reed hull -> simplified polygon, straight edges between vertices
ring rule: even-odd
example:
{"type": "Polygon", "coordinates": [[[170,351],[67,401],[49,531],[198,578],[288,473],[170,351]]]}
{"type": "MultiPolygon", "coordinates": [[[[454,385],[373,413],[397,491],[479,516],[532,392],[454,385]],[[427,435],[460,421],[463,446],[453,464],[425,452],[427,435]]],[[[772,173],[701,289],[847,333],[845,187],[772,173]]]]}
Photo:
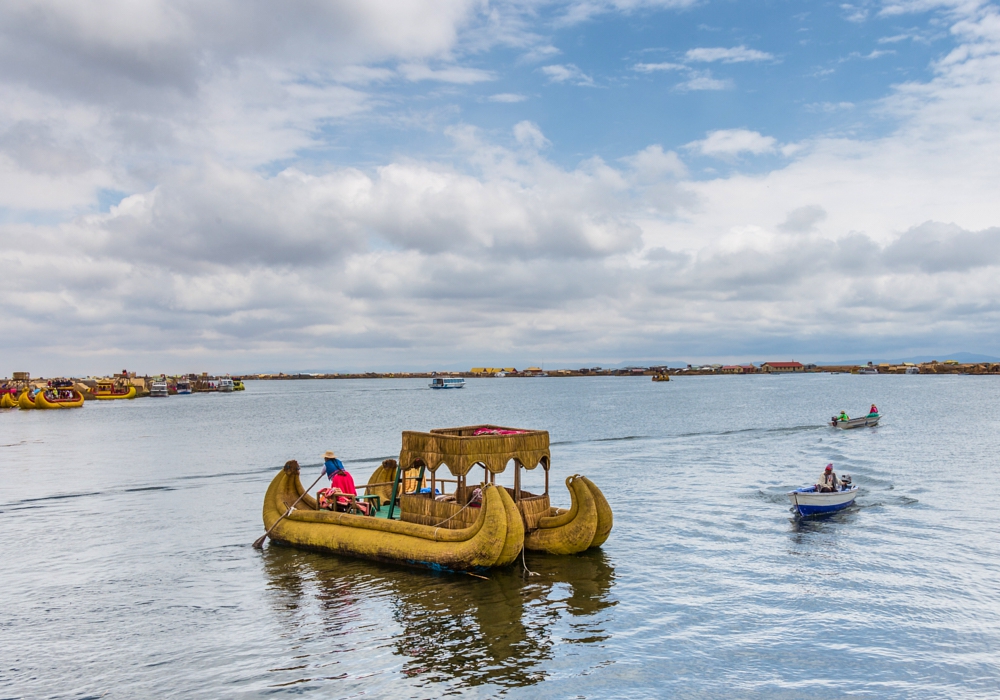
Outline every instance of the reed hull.
{"type": "Polygon", "coordinates": [[[590,480],[584,476],[580,477],[589,488],[594,499],[598,517],[597,526],[594,538],[590,544],[590,548],[594,548],[599,547],[605,543],[610,535],[613,525],[613,513],[610,505],[599,488],[590,480]]]}
{"type": "Polygon", "coordinates": [[[30,393],[26,390],[21,393],[18,399],[18,407],[23,410],[32,409],[36,408],[34,400],[30,397],[30,393]]]}
{"type": "Polygon", "coordinates": [[[13,397],[10,393],[4,393],[2,397],[0,397],[0,408],[4,409],[18,407],[17,399],[13,397]]]}
{"type": "Polygon", "coordinates": [[[107,400],[128,399],[132,399],[136,397],[136,390],[135,386],[130,386],[128,392],[125,394],[99,394],[95,393],[92,397],[96,400],[107,400]]]}
{"type": "Polygon", "coordinates": [[[555,508],[552,515],[541,518],[536,529],[528,533],[525,538],[525,548],[531,551],[540,551],[552,554],[574,554],[588,549],[596,536],[598,519],[597,506],[590,489],[579,474],[566,478],[566,484],[572,499],[571,509],[564,511],[555,508]]]}
{"type": "Polygon", "coordinates": [[[35,408],[40,409],[51,409],[74,408],[82,407],[84,403],[84,397],[79,391],[73,390],[76,397],[72,400],[68,400],[50,401],[44,396],[44,392],[39,392],[35,398],[35,408]]]}
{"type": "MultiPolygon", "coordinates": [[[[318,510],[315,499],[307,494],[293,513],[276,525],[271,537],[276,543],[353,557],[430,569],[456,571],[478,571],[511,563],[523,547],[523,529],[519,529],[520,517],[512,500],[501,487],[488,486],[484,489],[482,509],[474,525],[458,530],[335,512],[318,510]]],[[[264,526],[269,529],[303,492],[297,468],[285,468],[274,477],[265,496],[263,511],[264,526]]]]}

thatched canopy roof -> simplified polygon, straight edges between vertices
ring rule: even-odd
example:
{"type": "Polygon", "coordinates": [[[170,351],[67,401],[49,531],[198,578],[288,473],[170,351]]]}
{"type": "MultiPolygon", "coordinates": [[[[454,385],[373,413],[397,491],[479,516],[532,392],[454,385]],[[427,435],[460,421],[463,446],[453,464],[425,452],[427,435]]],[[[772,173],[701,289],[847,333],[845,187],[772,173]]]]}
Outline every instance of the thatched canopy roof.
{"type": "Polygon", "coordinates": [[[480,464],[495,473],[502,473],[511,459],[517,460],[524,468],[533,469],[544,460],[547,465],[550,460],[548,431],[526,430],[490,425],[478,425],[456,428],[438,429],[427,432],[403,431],[399,465],[408,467],[419,461],[433,471],[443,464],[456,476],[465,476],[475,464],[480,464]]]}

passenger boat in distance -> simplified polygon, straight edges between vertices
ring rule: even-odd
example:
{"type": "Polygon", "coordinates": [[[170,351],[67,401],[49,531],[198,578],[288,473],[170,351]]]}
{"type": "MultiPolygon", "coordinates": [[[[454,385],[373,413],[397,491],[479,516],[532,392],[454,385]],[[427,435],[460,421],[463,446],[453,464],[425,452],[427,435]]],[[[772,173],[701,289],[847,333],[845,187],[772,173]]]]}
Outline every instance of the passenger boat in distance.
{"type": "Polygon", "coordinates": [[[188,395],[192,393],[192,389],[190,380],[185,379],[178,379],[176,385],[176,393],[179,395],[188,395]]]}
{"type": "Polygon", "coordinates": [[[82,393],[71,385],[69,386],[57,386],[39,391],[34,398],[34,407],[38,409],[78,408],[84,406],[84,398],[82,393]]]}
{"type": "Polygon", "coordinates": [[[151,382],[150,389],[150,397],[169,397],[169,388],[166,380],[156,380],[151,382]]]}
{"type": "Polygon", "coordinates": [[[232,379],[227,377],[218,379],[216,386],[216,391],[224,393],[230,393],[234,391],[234,383],[232,379]]]}
{"type": "Polygon", "coordinates": [[[93,394],[94,399],[99,400],[134,399],[136,395],[136,390],[135,386],[128,384],[123,380],[115,380],[103,379],[97,381],[93,394]]]}
{"type": "Polygon", "coordinates": [[[832,513],[847,508],[855,502],[859,486],[853,484],[849,475],[843,475],[842,480],[841,490],[828,492],[817,492],[815,485],[804,487],[788,493],[789,499],[799,515],[805,517],[832,513]]]}
{"type": "Polygon", "coordinates": [[[433,377],[429,385],[430,389],[459,389],[464,388],[465,384],[464,378],[433,377]]]}
{"type": "Polygon", "coordinates": [[[866,416],[847,420],[848,421],[839,420],[837,416],[831,417],[831,426],[842,429],[850,429],[862,427],[872,427],[877,426],[882,415],[880,414],[870,414],[866,416]]]}

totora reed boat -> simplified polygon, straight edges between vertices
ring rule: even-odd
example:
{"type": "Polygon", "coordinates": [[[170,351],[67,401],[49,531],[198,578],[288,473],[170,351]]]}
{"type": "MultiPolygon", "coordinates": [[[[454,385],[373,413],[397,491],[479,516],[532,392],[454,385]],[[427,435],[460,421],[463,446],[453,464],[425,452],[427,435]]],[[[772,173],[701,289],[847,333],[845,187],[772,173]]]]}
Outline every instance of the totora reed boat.
{"type": "Polygon", "coordinates": [[[82,393],[78,390],[72,387],[59,387],[40,391],[35,395],[34,406],[37,409],[49,409],[78,408],[84,406],[84,398],[82,393]]]}
{"type": "Polygon", "coordinates": [[[550,455],[548,431],[521,430],[486,425],[403,433],[400,460],[385,460],[371,476],[360,499],[371,501],[374,516],[319,510],[316,500],[307,494],[291,512],[289,508],[303,493],[297,462],[289,462],[273,480],[264,499],[264,524],[276,543],[377,560],[441,570],[474,571],[511,564],[524,548],[556,554],[574,554],[605,543],[613,526],[612,511],[600,490],[588,479],[577,474],[565,480],[571,496],[570,509],[552,508],[548,493],[550,455]],[[541,465],[545,473],[545,494],[534,494],[521,489],[521,468],[533,469],[541,465]],[[497,485],[494,478],[512,462],[515,467],[513,489],[497,485]],[[484,468],[484,481],[479,484],[467,484],[467,475],[476,466],[484,468]],[[446,466],[452,478],[438,478],[439,467],[446,466]]]}
{"type": "Polygon", "coordinates": [[[92,393],[94,399],[101,400],[132,399],[136,397],[136,388],[125,380],[121,381],[115,380],[98,380],[95,388],[92,393]]]}

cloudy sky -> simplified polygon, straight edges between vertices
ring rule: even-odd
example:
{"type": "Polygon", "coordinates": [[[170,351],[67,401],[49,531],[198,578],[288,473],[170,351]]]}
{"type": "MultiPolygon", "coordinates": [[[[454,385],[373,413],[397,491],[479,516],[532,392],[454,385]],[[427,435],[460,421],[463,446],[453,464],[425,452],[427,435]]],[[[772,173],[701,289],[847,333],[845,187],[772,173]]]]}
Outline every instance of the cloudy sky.
{"type": "Polygon", "coordinates": [[[0,376],[22,368],[34,374],[184,371],[340,370],[542,364],[552,367],[637,360],[828,359],[966,351],[1000,355],[1000,12],[996,3],[973,0],[861,0],[851,3],[697,0],[285,0],[8,0],[0,5],[0,317],[5,339],[0,376]]]}

